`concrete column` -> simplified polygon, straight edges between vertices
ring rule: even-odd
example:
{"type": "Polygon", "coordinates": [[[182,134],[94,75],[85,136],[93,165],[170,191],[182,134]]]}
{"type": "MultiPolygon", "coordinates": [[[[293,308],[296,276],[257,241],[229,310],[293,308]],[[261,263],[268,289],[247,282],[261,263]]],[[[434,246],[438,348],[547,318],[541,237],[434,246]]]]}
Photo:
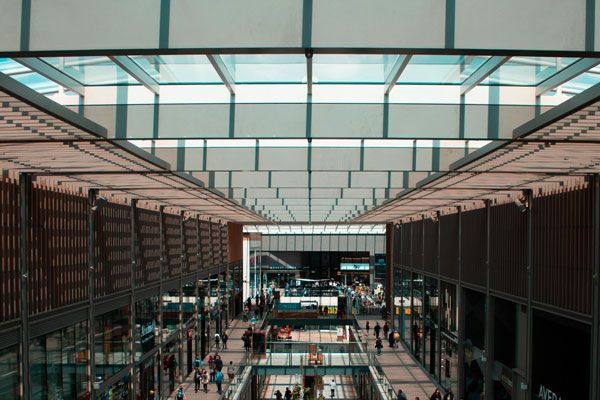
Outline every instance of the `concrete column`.
{"type": "Polygon", "coordinates": [[[486,250],[485,257],[486,279],[485,308],[485,331],[484,344],[486,360],[484,373],[485,397],[492,400],[494,395],[492,377],[494,354],[493,342],[494,334],[494,304],[493,299],[490,293],[490,279],[491,275],[490,264],[490,247],[491,243],[490,239],[491,231],[491,203],[487,199],[485,210],[485,246],[486,250]]]}
{"type": "Polygon", "coordinates": [[[135,323],[136,319],[135,310],[135,301],[134,292],[135,294],[136,281],[135,277],[137,268],[136,250],[137,230],[137,214],[136,210],[137,204],[137,199],[132,199],[130,204],[131,210],[130,214],[131,240],[131,283],[129,297],[130,316],[129,337],[129,349],[130,353],[129,360],[130,384],[129,383],[130,398],[135,398],[136,389],[135,364],[135,323]]]}
{"type": "Polygon", "coordinates": [[[465,360],[464,348],[465,334],[465,295],[462,286],[462,265],[461,254],[462,228],[461,230],[462,217],[461,208],[457,207],[458,218],[457,241],[457,254],[458,276],[457,293],[458,327],[458,396],[459,398],[465,395],[465,372],[464,368],[465,360]]]}

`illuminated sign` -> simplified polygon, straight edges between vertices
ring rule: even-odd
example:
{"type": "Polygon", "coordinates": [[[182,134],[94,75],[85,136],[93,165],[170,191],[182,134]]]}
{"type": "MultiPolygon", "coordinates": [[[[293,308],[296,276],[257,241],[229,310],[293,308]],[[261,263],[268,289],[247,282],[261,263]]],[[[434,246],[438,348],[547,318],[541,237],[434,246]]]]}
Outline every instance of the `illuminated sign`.
{"type": "Polygon", "coordinates": [[[367,263],[341,263],[340,268],[343,271],[369,271],[371,266],[367,263]]]}

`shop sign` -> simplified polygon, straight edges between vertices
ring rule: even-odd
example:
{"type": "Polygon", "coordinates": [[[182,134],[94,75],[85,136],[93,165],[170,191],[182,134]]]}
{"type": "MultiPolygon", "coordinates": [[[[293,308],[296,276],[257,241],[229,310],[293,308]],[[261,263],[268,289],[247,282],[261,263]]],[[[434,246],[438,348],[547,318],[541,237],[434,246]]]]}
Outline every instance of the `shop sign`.
{"type": "Polygon", "coordinates": [[[371,266],[367,263],[341,263],[339,268],[343,271],[369,271],[371,266]]]}
{"type": "Polygon", "coordinates": [[[543,385],[540,385],[539,390],[537,395],[537,399],[542,400],[561,400],[561,396],[543,385]]]}
{"type": "Polygon", "coordinates": [[[141,324],[140,329],[141,333],[140,336],[142,348],[145,352],[146,351],[154,346],[154,341],[155,331],[156,325],[154,320],[150,320],[152,321],[145,322],[141,324]]]}

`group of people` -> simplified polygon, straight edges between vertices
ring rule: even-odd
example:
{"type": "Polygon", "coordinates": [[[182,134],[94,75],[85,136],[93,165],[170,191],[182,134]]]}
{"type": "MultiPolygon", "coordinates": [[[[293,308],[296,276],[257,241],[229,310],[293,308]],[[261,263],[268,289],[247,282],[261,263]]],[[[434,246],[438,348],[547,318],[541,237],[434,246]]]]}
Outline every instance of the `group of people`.
{"type": "MultiPolygon", "coordinates": [[[[208,384],[212,382],[216,384],[218,393],[222,394],[222,385],[224,381],[223,369],[224,365],[221,356],[217,353],[209,356],[206,362],[209,369],[203,368],[203,361],[197,356],[193,363],[194,369],[194,390],[196,394],[200,389],[200,384],[202,384],[204,393],[208,392],[208,384]]],[[[231,360],[226,370],[230,381],[234,380],[236,369],[231,360]]]]}
{"type": "MultiPolygon", "coordinates": [[[[448,390],[444,396],[443,397],[439,389],[435,389],[433,393],[429,398],[429,400],[455,400],[455,396],[451,389],[448,390]]],[[[407,398],[405,394],[402,390],[403,389],[399,389],[397,395],[397,400],[407,400],[407,398]]],[[[413,400],[420,400],[420,396],[416,396],[413,400]]],[[[462,396],[460,400],[463,400],[462,396]]]]}
{"type": "MultiPolygon", "coordinates": [[[[396,330],[391,331],[386,321],[382,328],[378,321],[373,329],[376,338],[375,347],[378,355],[382,354],[381,353],[381,349],[385,346],[383,346],[382,338],[380,336],[383,332],[383,339],[387,338],[390,348],[397,348],[400,338],[400,333],[396,330]]],[[[366,337],[368,337],[370,330],[370,323],[371,322],[367,321],[366,326],[366,337]]]]}

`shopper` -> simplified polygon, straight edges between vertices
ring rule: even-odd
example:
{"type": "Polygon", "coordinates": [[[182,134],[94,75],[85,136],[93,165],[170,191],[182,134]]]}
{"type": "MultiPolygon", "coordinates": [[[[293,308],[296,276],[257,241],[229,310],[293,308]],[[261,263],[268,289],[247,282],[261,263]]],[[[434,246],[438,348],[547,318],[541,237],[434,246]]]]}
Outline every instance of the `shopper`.
{"type": "Polygon", "coordinates": [[[398,331],[396,330],[394,330],[394,340],[395,348],[398,348],[400,339],[400,335],[398,331]]]}
{"type": "Polygon", "coordinates": [[[216,371],[222,371],[223,366],[223,362],[220,355],[216,355],[215,358],[215,367],[216,371]]]}
{"type": "Polygon", "coordinates": [[[398,389],[397,400],[407,400],[407,398],[403,391],[401,390],[403,389],[398,389]]]}
{"type": "Polygon", "coordinates": [[[223,349],[227,349],[227,347],[228,335],[225,333],[224,332],[221,338],[222,342],[222,347],[223,349]]]}
{"type": "Polygon", "coordinates": [[[290,387],[286,387],[286,388],[284,396],[285,400],[292,400],[292,393],[290,389],[288,388],[290,387]]]}
{"type": "Polygon", "coordinates": [[[180,385],[177,391],[176,396],[176,400],[187,400],[187,399],[183,390],[183,387],[180,385]]]}
{"type": "Polygon", "coordinates": [[[386,321],[385,323],[384,321],[383,330],[384,337],[387,337],[389,332],[389,327],[386,321]]]}
{"type": "Polygon", "coordinates": [[[367,334],[369,334],[370,328],[370,324],[368,320],[366,323],[366,330],[367,334]]]}
{"type": "Polygon", "coordinates": [[[392,332],[390,332],[388,336],[389,346],[390,348],[394,348],[395,346],[395,342],[394,333],[392,332]]]}
{"type": "Polygon", "coordinates": [[[217,392],[220,394],[222,394],[222,385],[224,378],[223,374],[221,371],[217,371],[215,375],[215,382],[217,386],[217,392]]]}
{"type": "Polygon", "coordinates": [[[381,349],[383,348],[382,341],[379,337],[378,339],[377,337],[375,346],[377,353],[377,355],[381,355],[381,349]]]}
{"type": "Polygon", "coordinates": [[[335,381],[333,378],[332,380],[329,384],[329,386],[331,393],[331,398],[333,398],[335,397],[336,385],[335,381]]]}
{"type": "Polygon", "coordinates": [[[435,389],[435,390],[431,396],[430,395],[430,400],[442,400],[442,397],[440,392],[439,389],[435,389]]]}
{"type": "Polygon", "coordinates": [[[453,393],[451,388],[449,388],[445,395],[444,394],[443,400],[455,400],[455,397],[453,393]]]}
{"type": "Polygon", "coordinates": [[[203,361],[202,360],[197,353],[193,362],[193,367],[197,369],[201,369],[203,365],[203,361]]]}
{"type": "Polygon", "coordinates": [[[219,333],[215,333],[215,347],[218,351],[220,344],[220,337],[219,333]]]}
{"type": "Polygon", "coordinates": [[[193,376],[194,382],[194,391],[196,394],[199,390],[201,381],[201,370],[200,372],[199,368],[195,368],[194,373],[194,378],[193,376]]]}
{"type": "Polygon", "coordinates": [[[279,400],[283,400],[283,396],[281,392],[279,391],[281,390],[277,390],[274,394],[276,399],[279,400]]]}
{"type": "Polygon", "coordinates": [[[234,366],[232,361],[231,360],[227,369],[228,379],[229,377],[230,382],[232,382],[235,376],[236,369],[234,366]]]}
{"type": "Polygon", "coordinates": [[[203,389],[206,394],[208,392],[208,388],[209,378],[208,373],[204,368],[202,371],[202,379],[203,389]]]}
{"type": "Polygon", "coordinates": [[[377,339],[379,339],[380,331],[381,331],[381,327],[377,321],[375,328],[374,326],[374,329],[375,335],[377,339]]]}

